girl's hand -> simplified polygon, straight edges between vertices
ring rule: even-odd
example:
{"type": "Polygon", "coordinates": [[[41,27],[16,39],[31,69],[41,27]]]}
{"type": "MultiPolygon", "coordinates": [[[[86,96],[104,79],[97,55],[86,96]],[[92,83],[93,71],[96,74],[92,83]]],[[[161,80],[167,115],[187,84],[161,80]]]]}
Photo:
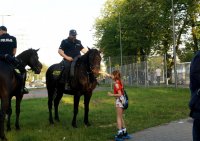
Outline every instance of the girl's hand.
{"type": "Polygon", "coordinates": [[[107,77],[111,78],[112,76],[112,75],[102,71],[99,71],[99,73],[107,77]]]}
{"type": "Polygon", "coordinates": [[[107,96],[112,96],[114,95],[110,92],[106,93],[109,95],[107,96]]]}
{"type": "Polygon", "coordinates": [[[110,77],[111,79],[111,75],[107,73],[106,74],[105,73],[106,77],[110,77]]]}

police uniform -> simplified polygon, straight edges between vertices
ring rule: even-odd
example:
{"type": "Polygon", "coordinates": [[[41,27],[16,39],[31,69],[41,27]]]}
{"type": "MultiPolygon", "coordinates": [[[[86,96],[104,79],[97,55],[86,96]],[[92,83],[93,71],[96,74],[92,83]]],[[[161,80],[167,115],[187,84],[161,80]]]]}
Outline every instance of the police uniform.
{"type": "Polygon", "coordinates": [[[15,55],[13,51],[17,48],[17,41],[15,37],[8,34],[7,32],[7,28],[4,26],[0,26],[0,30],[5,32],[0,36],[0,56],[4,58],[5,58],[5,60],[15,68],[15,67],[18,68],[21,74],[19,74],[15,73],[17,77],[18,79],[19,77],[19,82],[20,82],[22,87],[21,88],[23,94],[29,93],[28,92],[28,91],[25,87],[25,82],[26,76],[25,69],[21,67],[18,63],[18,61],[14,58],[14,54],[15,55]]]}
{"type": "MultiPolygon", "coordinates": [[[[73,41],[69,38],[62,40],[61,44],[59,48],[60,49],[62,49],[66,55],[72,57],[74,59],[76,57],[81,55],[80,51],[84,48],[81,43],[81,41],[76,39],[73,41]]],[[[63,71],[63,76],[62,76],[60,81],[61,83],[65,83],[67,87],[68,84],[69,78],[69,76],[68,78],[70,69],[71,62],[65,59],[63,61],[64,68],[63,71]]]]}
{"type": "Polygon", "coordinates": [[[191,62],[190,69],[190,83],[191,99],[189,104],[190,108],[190,116],[194,119],[193,124],[193,132],[192,130],[193,136],[193,141],[200,141],[200,52],[199,50],[193,58],[191,62]]]}
{"type": "Polygon", "coordinates": [[[72,57],[73,59],[77,56],[81,55],[80,52],[83,48],[82,43],[81,45],[81,41],[76,39],[74,42],[72,41],[68,38],[63,40],[62,40],[61,44],[59,48],[60,49],[62,49],[66,55],[72,57]]]}
{"type": "Polygon", "coordinates": [[[0,36],[0,54],[3,55],[8,54],[12,56],[12,57],[14,56],[13,51],[13,49],[17,48],[17,42],[15,37],[13,36],[11,36],[7,33],[3,34],[0,36]]]}

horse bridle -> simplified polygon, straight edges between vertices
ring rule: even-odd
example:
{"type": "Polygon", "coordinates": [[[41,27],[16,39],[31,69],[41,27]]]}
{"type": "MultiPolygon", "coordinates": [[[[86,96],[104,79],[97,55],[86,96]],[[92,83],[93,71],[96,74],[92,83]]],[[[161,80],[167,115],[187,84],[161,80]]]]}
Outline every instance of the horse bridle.
{"type": "MultiPolygon", "coordinates": [[[[26,64],[23,60],[19,59],[16,58],[19,63],[19,65],[23,67],[25,70],[26,64]]],[[[37,65],[32,65],[28,64],[31,68],[34,72],[35,71],[39,72],[40,71],[39,67],[35,66],[37,65]]]]}

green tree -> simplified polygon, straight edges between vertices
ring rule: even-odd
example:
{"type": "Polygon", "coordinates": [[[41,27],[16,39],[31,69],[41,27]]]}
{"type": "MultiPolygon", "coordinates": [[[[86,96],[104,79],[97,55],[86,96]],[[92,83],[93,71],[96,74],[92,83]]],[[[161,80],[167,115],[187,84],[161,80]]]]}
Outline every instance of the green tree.
{"type": "MultiPolygon", "coordinates": [[[[158,54],[162,55],[167,54],[167,59],[169,66],[167,67],[172,67],[173,63],[171,58],[172,56],[168,54],[173,45],[173,40],[172,13],[172,1],[170,0],[162,1],[164,0],[108,0],[105,4],[105,6],[102,12],[102,16],[97,19],[95,25],[97,41],[96,47],[102,50],[105,57],[111,56],[119,56],[120,52],[120,32],[121,30],[122,51],[124,56],[134,55],[135,57],[134,62],[146,60],[145,56],[149,55],[158,54]],[[118,24],[121,23],[121,26],[118,24]]],[[[198,50],[199,36],[199,28],[197,20],[198,19],[200,0],[174,0],[173,6],[175,23],[175,31],[176,39],[175,44],[176,52],[179,57],[184,54],[183,51],[179,46],[185,42],[185,44],[190,43],[194,53],[198,50]],[[191,37],[191,40],[187,40],[191,37]]]]}

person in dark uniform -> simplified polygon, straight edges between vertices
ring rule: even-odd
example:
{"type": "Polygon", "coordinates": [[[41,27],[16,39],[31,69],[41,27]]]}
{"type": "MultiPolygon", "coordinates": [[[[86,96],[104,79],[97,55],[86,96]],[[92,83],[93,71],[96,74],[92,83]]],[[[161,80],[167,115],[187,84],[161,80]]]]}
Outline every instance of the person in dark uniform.
{"type": "Polygon", "coordinates": [[[69,77],[70,66],[72,61],[74,60],[74,58],[81,55],[81,52],[85,54],[88,50],[88,48],[84,48],[81,43],[81,41],[76,39],[77,34],[76,30],[73,29],[69,31],[69,37],[66,39],[62,40],[61,44],[59,48],[58,52],[63,58],[64,67],[63,74],[60,81],[61,83],[65,83],[65,89],[69,89],[68,85],[69,77]]]}
{"type": "Polygon", "coordinates": [[[191,99],[189,104],[190,110],[190,116],[194,119],[193,124],[193,141],[200,141],[200,51],[198,51],[191,62],[190,69],[190,83],[191,99]]]}
{"type": "Polygon", "coordinates": [[[27,95],[28,91],[25,87],[25,79],[26,75],[25,74],[26,70],[21,67],[20,67],[18,62],[15,58],[15,56],[17,49],[17,41],[15,37],[8,34],[7,32],[7,28],[4,26],[0,26],[0,58],[4,60],[8,63],[15,69],[15,68],[19,69],[19,70],[21,74],[22,75],[16,75],[19,79],[22,84],[22,93],[27,95]]]}
{"type": "Polygon", "coordinates": [[[6,54],[11,56],[14,57],[16,53],[17,47],[17,41],[15,37],[14,36],[10,36],[7,32],[7,28],[4,26],[0,26],[0,54],[2,55],[6,55],[6,54]]]}

